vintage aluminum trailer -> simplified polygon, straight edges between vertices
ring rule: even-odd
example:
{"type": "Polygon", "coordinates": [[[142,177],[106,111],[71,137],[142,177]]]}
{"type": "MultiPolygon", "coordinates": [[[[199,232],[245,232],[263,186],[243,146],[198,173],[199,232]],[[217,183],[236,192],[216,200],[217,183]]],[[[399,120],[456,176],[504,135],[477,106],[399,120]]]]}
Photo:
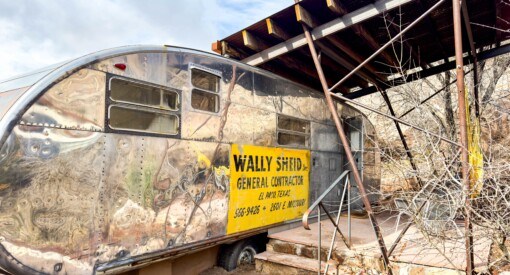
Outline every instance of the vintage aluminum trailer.
{"type": "MultiPolygon", "coordinates": [[[[348,167],[322,94],[255,67],[204,52],[168,46],[130,46],[101,51],[0,83],[0,268],[18,274],[83,274],[117,272],[220,244],[248,238],[272,228],[299,220],[310,203],[348,167]]],[[[338,113],[344,121],[366,185],[375,192],[371,199],[375,201],[379,183],[379,155],[375,147],[376,136],[372,125],[357,110],[338,104],[338,113]]],[[[332,194],[331,201],[339,201],[338,196],[332,194]]]]}

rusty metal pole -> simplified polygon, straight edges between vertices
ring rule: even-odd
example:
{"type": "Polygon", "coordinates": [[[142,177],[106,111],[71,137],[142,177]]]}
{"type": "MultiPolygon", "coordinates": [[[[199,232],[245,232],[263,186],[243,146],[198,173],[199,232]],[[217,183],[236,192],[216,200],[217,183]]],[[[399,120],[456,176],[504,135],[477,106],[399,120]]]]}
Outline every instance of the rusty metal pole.
{"type": "Polygon", "coordinates": [[[467,127],[466,120],[466,102],[464,82],[462,36],[461,13],[460,0],[452,0],[453,9],[454,37],[455,46],[456,68],[457,80],[458,108],[461,150],[462,178],[465,200],[465,237],[466,259],[466,273],[469,275],[473,274],[474,265],[473,250],[473,241],[471,219],[470,211],[471,207],[470,196],[469,168],[467,127]]]}
{"type": "Polygon", "coordinates": [[[346,155],[349,163],[352,170],[353,176],[358,187],[366,210],[373,227],[381,252],[384,261],[385,267],[389,274],[392,274],[390,267],[389,259],[387,255],[387,249],[383,239],[381,231],[374,215],[369,201],[355,161],[353,156],[345,133],[341,123],[335,106],[329,90],[325,76],[323,71],[310,33],[307,26],[303,25],[303,29],[318,75],[324,92],[328,107],[331,113],[344,149],[346,155]]]}

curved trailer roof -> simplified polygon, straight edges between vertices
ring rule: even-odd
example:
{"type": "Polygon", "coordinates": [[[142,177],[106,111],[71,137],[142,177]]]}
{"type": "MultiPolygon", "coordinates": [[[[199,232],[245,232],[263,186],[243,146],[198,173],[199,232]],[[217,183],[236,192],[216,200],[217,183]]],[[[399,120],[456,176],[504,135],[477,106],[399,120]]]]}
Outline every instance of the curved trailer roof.
{"type": "Polygon", "coordinates": [[[0,105],[0,144],[2,144],[10,127],[12,127],[27,106],[30,106],[45,90],[71,74],[95,62],[122,55],[131,54],[142,52],[186,52],[212,56],[216,58],[222,58],[221,56],[188,48],[175,47],[171,46],[145,45],[136,45],[113,48],[96,52],[68,61],[55,64],[29,73],[4,80],[0,80],[0,98],[5,97],[13,104],[0,105]]]}

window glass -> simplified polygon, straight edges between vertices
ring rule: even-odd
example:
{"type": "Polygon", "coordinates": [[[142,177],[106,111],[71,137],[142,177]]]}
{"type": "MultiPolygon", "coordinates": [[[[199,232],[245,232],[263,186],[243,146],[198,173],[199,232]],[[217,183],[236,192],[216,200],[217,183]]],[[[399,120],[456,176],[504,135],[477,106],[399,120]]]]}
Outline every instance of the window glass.
{"type": "Polygon", "coordinates": [[[305,120],[298,119],[282,115],[278,115],[277,122],[277,141],[279,145],[299,147],[309,147],[310,133],[310,122],[305,120]]]}
{"type": "Polygon", "coordinates": [[[197,69],[193,68],[191,71],[191,75],[192,85],[197,88],[217,93],[219,90],[219,83],[220,77],[216,75],[197,69]]]}
{"type": "Polygon", "coordinates": [[[278,135],[278,144],[288,146],[293,146],[304,147],[308,146],[308,137],[304,135],[298,135],[281,132],[279,132],[278,135]]]}
{"type": "Polygon", "coordinates": [[[118,106],[111,106],[109,113],[110,126],[115,129],[132,130],[161,134],[177,134],[179,121],[177,116],[169,114],[165,114],[146,110],[135,109],[118,106]]]}
{"type": "Polygon", "coordinates": [[[177,93],[159,88],[140,84],[116,78],[112,78],[111,81],[110,91],[111,91],[110,95],[113,101],[125,102],[154,107],[176,110],[177,109],[178,99],[177,93]]]}
{"type": "Polygon", "coordinates": [[[162,104],[163,106],[172,110],[177,110],[178,108],[178,94],[174,92],[163,90],[163,100],[162,104]]]}
{"type": "Polygon", "coordinates": [[[281,129],[305,133],[309,133],[310,129],[309,130],[310,124],[310,123],[306,121],[296,119],[288,117],[283,116],[279,116],[278,119],[278,128],[281,129]]]}
{"type": "Polygon", "coordinates": [[[191,101],[191,106],[195,109],[197,109],[210,112],[218,112],[219,110],[219,99],[218,95],[217,95],[199,90],[195,89],[192,90],[191,101]]]}

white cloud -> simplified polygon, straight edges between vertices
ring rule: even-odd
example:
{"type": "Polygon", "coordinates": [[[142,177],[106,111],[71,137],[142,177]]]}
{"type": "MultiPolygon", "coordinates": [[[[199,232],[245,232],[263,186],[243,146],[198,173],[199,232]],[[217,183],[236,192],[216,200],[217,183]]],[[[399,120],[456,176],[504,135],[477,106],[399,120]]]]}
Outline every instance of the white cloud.
{"type": "Polygon", "coordinates": [[[169,44],[209,51],[211,43],[258,21],[292,4],[292,0],[160,0],[145,1],[133,0],[56,0],[52,1],[36,0],[22,0],[18,1],[0,0],[0,79],[2,79],[95,51],[118,46],[137,44],[169,44]]]}

